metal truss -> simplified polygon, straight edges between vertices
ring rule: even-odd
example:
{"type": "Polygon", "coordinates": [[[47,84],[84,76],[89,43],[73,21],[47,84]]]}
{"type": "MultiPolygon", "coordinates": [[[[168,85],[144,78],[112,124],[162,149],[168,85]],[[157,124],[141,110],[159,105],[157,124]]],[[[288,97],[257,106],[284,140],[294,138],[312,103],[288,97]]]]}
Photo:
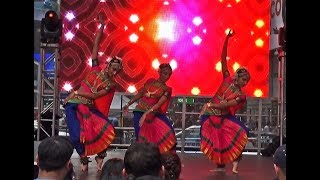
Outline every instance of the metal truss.
{"type": "Polygon", "coordinates": [[[49,138],[50,135],[54,137],[56,126],[59,126],[58,119],[57,121],[56,116],[60,114],[60,93],[58,85],[59,80],[57,79],[59,78],[58,74],[59,70],[60,54],[60,48],[58,43],[53,44],[51,43],[41,43],[41,47],[40,50],[41,54],[40,67],[40,72],[38,86],[37,103],[38,107],[37,120],[38,124],[37,135],[37,142],[40,138],[40,133],[41,129],[49,138]],[[41,125],[43,121],[51,121],[52,123],[51,132],[47,132],[41,125]],[[48,111],[52,111],[52,118],[48,119],[43,119],[41,115],[42,115],[48,111]],[[54,70],[46,70],[45,65],[54,60],[54,70]],[[46,51],[51,49],[55,51],[51,56],[46,59],[45,57],[46,51]]]}

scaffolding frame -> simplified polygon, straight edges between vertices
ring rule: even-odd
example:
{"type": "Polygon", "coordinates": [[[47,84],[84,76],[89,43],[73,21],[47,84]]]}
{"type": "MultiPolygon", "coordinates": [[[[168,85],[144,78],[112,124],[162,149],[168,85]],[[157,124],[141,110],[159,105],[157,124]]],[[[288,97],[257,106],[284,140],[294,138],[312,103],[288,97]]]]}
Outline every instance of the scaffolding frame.
{"type": "Polygon", "coordinates": [[[38,107],[37,120],[38,124],[37,135],[37,141],[41,140],[40,139],[40,133],[41,129],[49,138],[50,136],[50,132],[48,132],[42,127],[41,122],[44,121],[52,121],[51,133],[51,137],[55,135],[56,123],[56,117],[60,112],[60,93],[58,84],[59,80],[58,74],[60,67],[59,68],[60,62],[60,47],[58,43],[41,43],[40,46],[41,58],[39,63],[40,65],[40,75],[38,85],[38,94],[37,101],[38,107]],[[42,119],[41,115],[50,110],[52,110],[52,119],[42,119]],[[44,65],[53,60],[54,62],[54,70],[46,70],[44,65]],[[53,49],[54,53],[46,59],[45,56],[47,49],[53,49]],[[47,98],[52,98],[50,103],[46,107],[44,103],[47,98]],[[53,82],[50,82],[50,76],[48,76],[48,72],[53,74],[53,82]],[[46,89],[47,86],[50,89],[46,89]]]}
{"type": "Polygon", "coordinates": [[[280,147],[283,143],[283,134],[284,136],[283,129],[283,122],[285,118],[284,112],[285,100],[284,93],[285,87],[284,89],[285,79],[285,56],[286,56],[285,52],[282,47],[280,47],[277,49],[278,53],[278,125],[280,128],[279,134],[280,138],[280,147]]]}

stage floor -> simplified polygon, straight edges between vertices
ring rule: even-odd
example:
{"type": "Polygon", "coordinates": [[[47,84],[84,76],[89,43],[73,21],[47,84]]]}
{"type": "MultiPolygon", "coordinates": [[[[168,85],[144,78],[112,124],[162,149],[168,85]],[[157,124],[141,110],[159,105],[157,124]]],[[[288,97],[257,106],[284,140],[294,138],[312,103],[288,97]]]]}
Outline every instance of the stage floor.
{"type": "MultiPolygon", "coordinates": [[[[182,171],[180,176],[182,180],[270,180],[274,179],[275,175],[272,161],[272,157],[265,157],[257,155],[243,155],[243,158],[239,165],[238,172],[240,173],[236,175],[231,172],[232,164],[227,165],[225,173],[219,172],[214,171],[215,165],[206,158],[202,153],[196,152],[181,153],[177,152],[182,161],[182,171]]],[[[85,173],[81,172],[80,168],[80,164],[78,156],[75,151],[72,156],[72,160],[77,179],[82,180],[98,180],[100,175],[96,168],[96,164],[94,160],[94,156],[90,156],[90,160],[93,160],[93,162],[89,163],[89,170],[85,173]]],[[[122,158],[124,157],[125,150],[109,150],[106,160],[113,157],[122,158]]]]}

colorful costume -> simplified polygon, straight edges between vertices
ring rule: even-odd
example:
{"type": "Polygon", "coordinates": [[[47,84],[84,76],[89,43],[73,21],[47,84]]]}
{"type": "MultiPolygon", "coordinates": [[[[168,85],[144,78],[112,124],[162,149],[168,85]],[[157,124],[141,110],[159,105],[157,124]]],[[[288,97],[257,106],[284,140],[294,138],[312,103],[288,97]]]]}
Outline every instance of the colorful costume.
{"type": "Polygon", "coordinates": [[[171,87],[166,86],[166,84],[160,82],[153,78],[150,78],[145,84],[142,90],[144,91],[143,94],[144,94],[140,101],[133,111],[134,115],[134,124],[136,139],[139,141],[143,141],[152,142],[156,144],[159,148],[161,153],[165,152],[172,149],[176,144],[176,139],[174,130],[170,121],[167,117],[166,113],[169,103],[171,99],[172,89],[171,87]],[[167,97],[167,101],[158,109],[154,109],[154,111],[148,114],[142,126],[139,128],[139,121],[143,114],[150,109],[156,104],[163,95],[167,97]]]}
{"type": "Polygon", "coordinates": [[[81,157],[86,156],[94,155],[103,151],[111,144],[115,136],[114,128],[108,119],[108,115],[110,106],[115,92],[115,83],[111,80],[107,76],[105,71],[98,66],[94,66],[91,71],[81,83],[81,87],[87,92],[91,92],[94,93],[100,90],[105,89],[109,91],[105,96],[92,100],[81,96],[75,95],[74,98],[69,100],[65,107],[67,120],[67,125],[71,139],[77,152],[81,157]]]}
{"type": "Polygon", "coordinates": [[[241,121],[239,121],[235,115],[235,113],[238,109],[242,108],[246,101],[246,96],[242,93],[240,88],[234,84],[234,80],[228,75],[223,81],[214,97],[209,102],[215,103],[219,103],[226,102],[230,100],[234,99],[239,103],[235,106],[222,109],[215,109],[211,107],[207,107],[201,117],[201,127],[200,131],[201,141],[200,148],[203,153],[211,160],[218,164],[224,164],[232,162],[238,158],[241,154],[246,144],[248,139],[247,135],[249,130],[241,121]]]}

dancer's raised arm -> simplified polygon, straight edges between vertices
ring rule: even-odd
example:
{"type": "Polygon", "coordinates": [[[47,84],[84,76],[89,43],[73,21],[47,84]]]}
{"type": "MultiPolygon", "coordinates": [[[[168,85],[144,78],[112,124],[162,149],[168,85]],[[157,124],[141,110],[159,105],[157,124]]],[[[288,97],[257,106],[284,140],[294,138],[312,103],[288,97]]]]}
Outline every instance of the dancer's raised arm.
{"type": "Polygon", "coordinates": [[[221,58],[221,62],[223,77],[225,78],[229,76],[230,76],[230,75],[227,64],[227,59],[226,61],[227,55],[228,41],[230,37],[232,37],[234,35],[234,31],[233,30],[229,30],[229,31],[225,39],[222,51],[221,58]]]}
{"type": "Polygon", "coordinates": [[[97,32],[94,42],[92,53],[92,67],[97,66],[98,64],[98,52],[100,44],[102,38],[105,25],[103,15],[99,15],[97,20],[100,24],[101,25],[97,32]]]}

